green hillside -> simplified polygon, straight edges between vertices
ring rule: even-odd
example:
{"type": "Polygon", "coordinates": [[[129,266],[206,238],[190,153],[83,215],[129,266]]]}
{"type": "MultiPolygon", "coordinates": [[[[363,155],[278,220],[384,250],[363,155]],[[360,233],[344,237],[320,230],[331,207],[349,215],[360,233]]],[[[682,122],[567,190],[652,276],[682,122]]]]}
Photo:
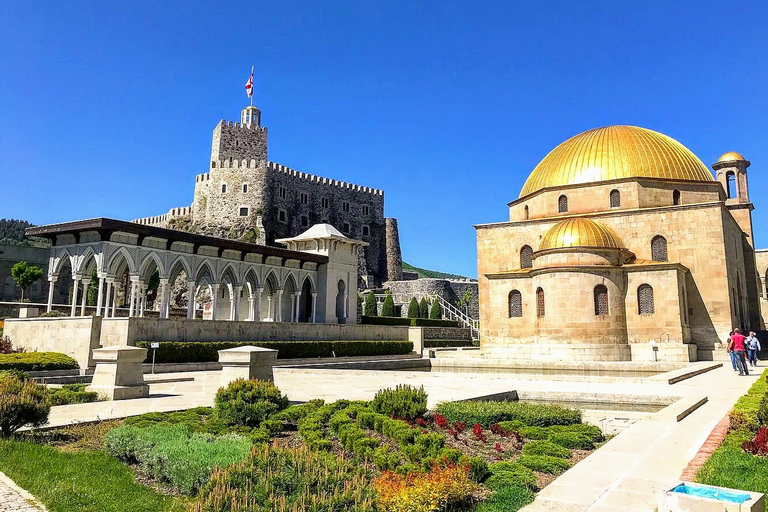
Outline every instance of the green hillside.
{"type": "Polygon", "coordinates": [[[429,270],[413,266],[403,261],[402,266],[403,271],[417,272],[420,278],[431,278],[454,279],[470,279],[465,276],[429,270]]]}

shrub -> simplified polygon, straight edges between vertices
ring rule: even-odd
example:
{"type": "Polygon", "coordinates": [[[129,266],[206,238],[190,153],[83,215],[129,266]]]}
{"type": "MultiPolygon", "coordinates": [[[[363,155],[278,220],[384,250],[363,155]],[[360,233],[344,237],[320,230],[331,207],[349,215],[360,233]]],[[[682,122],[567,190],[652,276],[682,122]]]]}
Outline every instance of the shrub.
{"type": "Polygon", "coordinates": [[[61,353],[49,352],[30,352],[28,353],[20,353],[0,354],[0,370],[14,369],[18,370],[27,371],[66,370],[79,368],[78,362],[66,355],[61,353]]]}
{"type": "Polygon", "coordinates": [[[459,322],[451,320],[435,320],[424,318],[416,318],[411,320],[410,326],[436,327],[457,327],[459,322]]]}
{"type": "Polygon", "coordinates": [[[47,395],[46,388],[31,380],[21,380],[13,375],[5,373],[0,375],[0,436],[8,437],[23,426],[29,424],[35,427],[43,425],[47,422],[51,406],[47,402],[47,395]]]}
{"type": "Polygon", "coordinates": [[[286,409],[278,413],[274,417],[274,419],[291,421],[292,422],[296,422],[302,419],[319,408],[324,405],[324,400],[320,399],[315,399],[302,404],[291,405],[286,409]]]}
{"type": "Polygon", "coordinates": [[[517,459],[516,462],[523,466],[527,467],[532,470],[552,474],[560,474],[569,468],[570,464],[565,460],[559,457],[554,457],[542,455],[523,455],[517,459]]]}
{"type": "Polygon", "coordinates": [[[25,351],[21,348],[14,349],[10,338],[2,335],[2,330],[0,330],[0,354],[4,354],[21,353],[25,351]]]}
{"type": "Polygon", "coordinates": [[[425,297],[422,297],[419,303],[419,318],[424,319],[428,319],[429,317],[429,307],[425,297]]]}
{"type": "Polygon", "coordinates": [[[391,294],[387,292],[382,308],[381,317],[395,317],[395,307],[393,299],[391,294]]]}
{"type": "Polygon", "coordinates": [[[409,304],[407,313],[407,317],[411,319],[420,318],[420,313],[419,304],[416,298],[412,298],[409,304]]]}
{"type": "MultiPolygon", "coordinates": [[[[413,344],[408,341],[270,341],[228,342],[159,342],[159,346],[156,350],[156,363],[214,362],[218,360],[218,350],[250,345],[278,350],[278,359],[330,357],[336,356],[341,357],[409,354],[413,349],[413,344]]],[[[136,346],[142,348],[150,348],[151,341],[137,341],[136,346]]],[[[148,357],[152,358],[150,351],[148,357]]]]}
{"type": "Polygon", "coordinates": [[[249,439],[236,436],[213,438],[209,435],[194,433],[185,425],[178,425],[157,425],[145,428],[126,425],[110,430],[105,439],[105,447],[115,456],[123,461],[138,463],[144,472],[160,481],[167,482],[177,487],[187,494],[193,494],[208,481],[215,467],[225,467],[242,460],[249,452],[252,443],[249,439]]]}
{"type": "Polygon", "coordinates": [[[429,314],[429,319],[438,320],[442,319],[442,311],[438,300],[436,298],[432,303],[429,314]]]}
{"type": "Polygon", "coordinates": [[[746,394],[740,397],[729,414],[730,418],[729,426],[730,430],[738,430],[745,427],[753,432],[757,430],[760,425],[757,415],[761,401],[766,394],[766,380],[761,378],[756,381],[750,388],[746,394]]]}
{"type": "Polygon", "coordinates": [[[490,473],[488,464],[485,460],[479,457],[464,457],[464,463],[468,465],[470,469],[470,473],[469,474],[471,479],[476,482],[481,483],[488,477],[490,473]]]}
{"type": "Polygon", "coordinates": [[[479,423],[484,427],[488,427],[494,423],[499,423],[513,420],[517,420],[526,425],[535,426],[568,425],[581,422],[581,411],[570,409],[558,405],[538,404],[531,404],[523,402],[469,401],[461,402],[445,402],[438,405],[436,410],[451,421],[465,421],[471,424],[479,423]]]}
{"type": "Polygon", "coordinates": [[[13,376],[22,381],[31,380],[31,376],[26,372],[20,370],[14,369],[8,369],[0,371],[0,376],[5,375],[9,375],[13,376]]]}
{"type": "Polygon", "coordinates": [[[530,490],[522,486],[510,485],[499,489],[489,498],[485,500],[476,507],[474,512],[506,512],[519,510],[526,505],[534,501],[536,495],[530,490]]]}
{"type": "Polygon", "coordinates": [[[594,448],[594,443],[588,435],[576,432],[555,432],[550,434],[549,439],[551,442],[570,449],[590,450],[594,448]]]}
{"type": "Polygon", "coordinates": [[[403,384],[398,384],[395,389],[387,388],[378,391],[371,403],[371,407],[377,412],[387,415],[394,415],[394,417],[408,420],[412,420],[424,414],[427,410],[427,395],[423,387],[417,388],[403,384]]]}
{"type": "Polygon", "coordinates": [[[549,441],[533,441],[528,443],[524,444],[522,451],[523,455],[541,455],[555,457],[566,458],[570,457],[571,453],[569,449],[549,441]]]}
{"type": "Polygon", "coordinates": [[[48,388],[48,401],[51,406],[85,403],[94,402],[98,400],[98,394],[94,392],[85,391],[86,384],[66,384],[59,388],[48,388]]]}
{"type": "Polygon", "coordinates": [[[568,426],[558,425],[554,425],[546,428],[549,434],[558,433],[572,433],[581,435],[589,439],[594,443],[601,442],[605,440],[602,430],[597,426],[585,424],[573,424],[568,426]]]}
{"type": "Polygon", "coordinates": [[[753,439],[742,443],[742,448],[744,451],[753,455],[768,455],[768,426],[761,426],[753,439]]]}
{"type": "Polygon", "coordinates": [[[762,398],[757,410],[756,415],[757,420],[760,425],[768,425],[768,392],[762,398]]]}
{"type": "Polygon", "coordinates": [[[489,469],[492,475],[484,482],[487,487],[497,491],[507,487],[513,486],[522,487],[533,491],[537,491],[537,482],[536,477],[532,470],[516,462],[500,462],[490,465],[489,469]]]}
{"type": "Polygon", "coordinates": [[[408,512],[417,511],[428,512],[455,508],[460,505],[469,502],[477,486],[469,479],[469,466],[450,464],[444,467],[436,465],[427,473],[412,472],[406,475],[401,475],[388,471],[372,482],[377,494],[377,509],[383,512],[408,512]]]}
{"type": "Polygon", "coordinates": [[[218,417],[227,424],[257,427],[272,414],[287,408],[289,404],[288,400],[273,383],[264,381],[237,379],[224,388],[218,390],[215,397],[215,409],[218,417]]]}
{"type": "Polygon", "coordinates": [[[363,315],[370,317],[377,317],[378,315],[377,308],[377,304],[374,292],[370,291],[367,295],[365,301],[364,307],[364,311],[363,315]]]}
{"type": "Polygon", "coordinates": [[[66,317],[67,315],[63,312],[55,310],[52,310],[48,312],[45,312],[39,315],[41,317],[66,317]]]}
{"type": "Polygon", "coordinates": [[[306,447],[296,449],[265,445],[261,447],[255,446],[244,460],[228,468],[216,468],[207,485],[203,488],[197,501],[190,510],[194,512],[222,512],[235,510],[257,512],[289,512],[301,510],[330,511],[352,510],[356,512],[374,512],[374,494],[368,482],[369,467],[354,463],[334,454],[312,451],[306,447]]]}

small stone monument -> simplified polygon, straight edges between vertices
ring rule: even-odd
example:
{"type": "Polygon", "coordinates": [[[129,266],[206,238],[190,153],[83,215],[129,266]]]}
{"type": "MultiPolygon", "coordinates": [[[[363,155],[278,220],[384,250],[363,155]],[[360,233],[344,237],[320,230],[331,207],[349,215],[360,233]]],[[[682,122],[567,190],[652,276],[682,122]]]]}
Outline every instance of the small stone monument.
{"type": "Polygon", "coordinates": [[[231,382],[240,378],[247,379],[255,379],[269,381],[273,381],[273,367],[276,362],[278,351],[276,350],[252,346],[243,346],[219,351],[219,361],[222,366],[222,372],[220,382],[220,387],[225,387],[231,382]]]}
{"type": "Polygon", "coordinates": [[[104,395],[110,400],[118,400],[147,397],[149,393],[149,385],[144,383],[142,368],[142,363],[146,359],[147,349],[124,345],[122,346],[115,346],[93,350],[93,357],[96,367],[91,384],[85,389],[104,395]]]}

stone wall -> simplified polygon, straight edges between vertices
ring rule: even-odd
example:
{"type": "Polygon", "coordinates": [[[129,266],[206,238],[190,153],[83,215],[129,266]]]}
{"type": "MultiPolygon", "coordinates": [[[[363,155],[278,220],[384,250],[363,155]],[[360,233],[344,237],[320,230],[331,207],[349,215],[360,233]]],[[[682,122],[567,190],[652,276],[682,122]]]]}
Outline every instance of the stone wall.
{"type": "Polygon", "coordinates": [[[426,294],[433,294],[441,296],[450,303],[455,305],[466,291],[470,291],[472,298],[468,308],[469,316],[475,319],[479,318],[478,285],[476,281],[427,278],[404,281],[389,281],[384,283],[384,287],[390,290],[396,303],[406,305],[402,309],[402,316],[407,316],[407,305],[413,297],[419,298],[426,294]]]}
{"type": "Polygon", "coordinates": [[[13,301],[19,299],[21,291],[16,285],[10,273],[12,267],[19,261],[26,261],[43,269],[43,277],[29,287],[25,296],[35,302],[47,302],[48,285],[47,276],[49,249],[7,244],[0,244],[0,301],[13,301]]]}
{"type": "Polygon", "coordinates": [[[449,340],[451,341],[464,340],[471,342],[471,334],[470,329],[458,327],[422,327],[423,335],[423,340],[449,340]]]}
{"type": "Polygon", "coordinates": [[[102,318],[94,316],[85,317],[17,319],[5,319],[3,335],[9,337],[16,348],[23,348],[29,351],[46,351],[63,353],[75,359],[83,370],[93,365],[92,350],[99,347],[102,318]]]}

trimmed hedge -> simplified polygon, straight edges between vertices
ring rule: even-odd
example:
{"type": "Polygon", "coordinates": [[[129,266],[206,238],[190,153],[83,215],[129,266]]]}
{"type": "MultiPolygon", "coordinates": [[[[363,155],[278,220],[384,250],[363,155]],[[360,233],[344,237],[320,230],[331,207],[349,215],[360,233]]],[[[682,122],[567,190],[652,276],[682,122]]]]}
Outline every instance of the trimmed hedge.
{"type": "Polygon", "coordinates": [[[424,348],[440,348],[463,347],[469,347],[473,346],[472,341],[470,340],[424,340],[424,348]]]}
{"type": "Polygon", "coordinates": [[[23,353],[0,354],[0,370],[8,370],[12,369],[25,371],[67,370],[80,368],[77,361],[66,355],[61,353],[51,352],[27,352],[23,353]]]}
{"type": "MultiPolygon", "coordinates": [[[[212,362],[218,361],[218,351],[231,348],[249,345],[278,350],[278,359],[310,358],[325,357],[338,357],[392,355],[409,354],[413,349],[413,342],[405,341],[261,341],[225,342],[159,342],[155,362],[163,363],[212,362]]],[[[135,346],[149,349],[147,358],[150,362],[152,357],[151,341],[138,341],[135,346]]]]}
{"type": "Polygon", "coordinates": [[[451,320],[441,320],[422,318],[385,317],[362,316],[362,324],[373,325],[407,326],[434,327],[458,327],[458,322],[451,320]]]}
{"type": "MultiPolygon", "coordinates": [[[[495,423],[517,420],[526,425],[546,427],[553,425],[568,425],[581,423],[581,411],[552,404],[532,404],[524,402],[504,401],[473,401],[449,402],[445,402],[438,405],[436,411],[444,416],[450,421],[464,421],[469,424],[480,423],[485,429],[495,423]]],[[[525,438],[525,433],[521,433],[525,438]]]]}

